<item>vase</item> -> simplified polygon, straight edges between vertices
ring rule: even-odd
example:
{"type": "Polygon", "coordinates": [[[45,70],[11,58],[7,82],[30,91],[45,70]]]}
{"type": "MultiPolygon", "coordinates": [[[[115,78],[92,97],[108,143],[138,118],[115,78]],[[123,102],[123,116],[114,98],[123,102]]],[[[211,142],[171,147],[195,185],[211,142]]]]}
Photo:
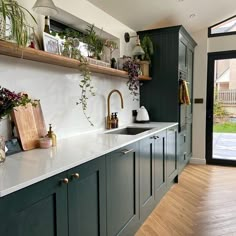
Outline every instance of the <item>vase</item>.
{"type": "Polygon", "coordinates": [[[2,15],[0,15],[0,39],[5,39],[6,33],[6,24],[5,20],[4,20],[2,15]]]}

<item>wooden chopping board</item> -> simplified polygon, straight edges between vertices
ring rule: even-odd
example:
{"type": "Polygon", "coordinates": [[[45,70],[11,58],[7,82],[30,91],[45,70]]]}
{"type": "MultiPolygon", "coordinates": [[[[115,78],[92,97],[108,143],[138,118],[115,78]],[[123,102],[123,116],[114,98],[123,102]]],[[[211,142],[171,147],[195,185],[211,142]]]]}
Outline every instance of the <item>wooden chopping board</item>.
{"type": "Polygon", "coordinates": [[[13,117],[22,146],[23,150],[30,150],[39,147],[39,138],[46,135],[47,133],[44,119],[41,107],[39,100],[36,107],[32,106],[33,105],[29,103],[26,107],[20,106],[14,109],[13,113],[13,117]]]}

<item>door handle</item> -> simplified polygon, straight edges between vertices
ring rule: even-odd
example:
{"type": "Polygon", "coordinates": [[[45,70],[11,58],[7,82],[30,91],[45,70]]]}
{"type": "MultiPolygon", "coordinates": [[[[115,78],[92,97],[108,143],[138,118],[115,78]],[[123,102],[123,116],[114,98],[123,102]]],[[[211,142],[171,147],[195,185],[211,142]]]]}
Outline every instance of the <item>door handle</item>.
{"type": "Polygon", "coordinates": [[[125,155],[129,153],[134,151],[134,149],[130,149],[128,150],[126,149],[121,151],[123,155],[125,155]]]}

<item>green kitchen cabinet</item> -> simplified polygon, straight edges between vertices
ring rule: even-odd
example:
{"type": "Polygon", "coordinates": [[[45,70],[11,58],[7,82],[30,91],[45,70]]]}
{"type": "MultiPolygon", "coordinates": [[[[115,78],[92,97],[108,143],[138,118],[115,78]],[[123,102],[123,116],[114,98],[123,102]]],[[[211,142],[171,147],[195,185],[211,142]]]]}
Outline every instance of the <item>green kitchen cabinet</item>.
{"type": "MultiPolygon", "coordinates": [[[[151,59],[152,61],[150,69],[152,80],[144,83],[140,88],[140,105],[143,105],[148,110],[151,121],[158,122],[178,122],[179,124],[178,131],[181,132],[185,131],[186,137],[186,144],[181,147],[186,155],[187,160],[189,160],[192,154],[192,105],[181,104],[179,101],[179,85],[182,80],[186,81],[188,86],[191,103],[193,103],[193,70],[194,50],[196,43],[188,32],[184,28],[184,26],[177,26],[155,29],[141,31],[137,32],[141,40],[145,36],[149,36],[153,43],[154,51],[153,55],[151,59]]],[[[171,171],[169,161],[168,162],[167,172],[171,171]]]]}
{"type": "Polygon", "coordinates": [[[166,131],[163,131],[158,133],[153,137],[155,137],[154,150],[154,155],[153,153],[154,159],[154,190],[155,202],[158,203],[165,194],[167,190],[166,185],[167,181],[166,183],[166,131]]]}
{"type": "Polygon", "coordinates": [[[106,159],[107,187],[107,236],[122,235],[134,235],[139,226],[139,173],[138,169],[139,163],[138,146],[136,142],[123,148],[117,150],[109,154],[107,154],[106,159]]]}
{"type": "Polygon", "coordinates": [[[68,228],[67,205],[67,184],[62,182],[67,180],[67,173],[64,172],[60,174],[21,190],[13,193],[2,198],[0,198],[0,210],[1,214],[0,235],[5,236],[43,236],[41,235],[50,236],[68,236],[68,228]]]}
{"type": "Polygon", "coordinates": [[[9,236],[65,236],[84,235],[89,236],[106,235],[106,196],[105,163],[105,158],[101,157],[58,175],[52,177],[6,196],[0,199],[1,224],[0,229],[0,235],[9,236]]]}
{"type": "Polygon", "coordinates": [[[70,183],[68,185],[68,200],[69,232],[69,236],[93,236],[106,235],[106,191],[105,158],[101,157],[83,165],[77,167],[69,171],[68,172],[68,178],[70,179],[70,183]]]}
{"type": "Polygon", "coordinates": [[[177,138],[178,130],[177,126],[172,128],[167,129],[166,140],[167,140],[166,149],[166,175],[168,187],[177,177],[178,175],[178,164],[177,145],[177,138]]]}
{"type": "MultiPolygon", "coordinates": [[[[140,213],[141,223],[145,220],[161,199],[165,194],[167,190],[167,185],[166,178],[167,180],[166,171],[166,144],[167,146],[166,139],[166,131],[162,131],[157,133],[152,136],[140,141],[140,213]]],[[[170,143],[169,141],[169,145],[175,145],[175,143],[170,143]]]]}
{"type": "Polygon", "coordinates": [[[154,188],[154,162],[155,136],[151,136],[140,141],[139,143],[139,147],[140,163],[139,167],[140,171],[140,215],[141,221],[144,221],[153,209],[155,207],[154,188]]]}

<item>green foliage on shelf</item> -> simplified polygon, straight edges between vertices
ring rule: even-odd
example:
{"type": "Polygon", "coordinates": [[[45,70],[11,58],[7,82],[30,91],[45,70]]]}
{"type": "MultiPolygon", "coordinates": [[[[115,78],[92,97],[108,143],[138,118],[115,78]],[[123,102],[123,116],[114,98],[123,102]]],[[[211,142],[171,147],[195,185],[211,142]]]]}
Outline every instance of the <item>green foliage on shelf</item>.
{"type": "Polygon", "coordinates": [[[145,53],[142,57],[142,60],[145,60],[150,62],[151,64],[151,56],[153,55],[154,51],[153,44],[149,36],[144,36],[144,37],[141,41],[141,46],[143,49],[145,53]]]}
{"type": "MultiPolygon", "coordinates": [[[[17,1],[13,0],[0,0],[0,16],[2,16],[5,23],[6,23],[6,19],[9,18],[10,23],[11,27],[11,36],[13,40],[16,40],[17,45],[20,46],[26,46],[29,36],[29,28],[30,28],[26,20],[26,12],[33,19],[35,23],[37,23],[35,19],[31,13],[25,8],[23,6],[19,5],[17,1]]],[[[5,39],[7,38],[2,38],[5,39]]]]}

